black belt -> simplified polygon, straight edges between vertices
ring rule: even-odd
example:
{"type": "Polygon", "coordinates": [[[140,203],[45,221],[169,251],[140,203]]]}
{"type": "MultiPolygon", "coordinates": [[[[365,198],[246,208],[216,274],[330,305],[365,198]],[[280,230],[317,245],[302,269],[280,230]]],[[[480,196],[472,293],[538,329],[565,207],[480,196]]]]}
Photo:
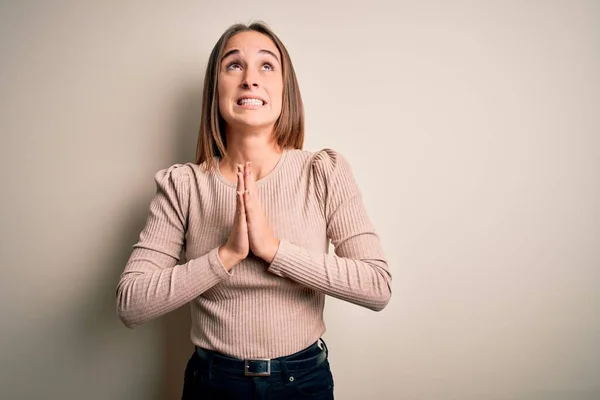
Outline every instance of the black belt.
{"type": "MultiPolygon", "coordinates": [[[[201,359],[207,362],[213,367],[218,367],[230,370],[238,371],[247,376],[270,376],[271,373],[285,371],[297,371],[315,367],[323,363],[327,358],[327,354],[326,347],[318,354],[309,358],[297,360],[285,360],[289,357],[284,357],[276,359],[253,359],[241,360],[225,356],[215,352],[196,347],[196,352],[201,359]]],[[[317,344],[312,346],[318,346],[317,344]]]]}

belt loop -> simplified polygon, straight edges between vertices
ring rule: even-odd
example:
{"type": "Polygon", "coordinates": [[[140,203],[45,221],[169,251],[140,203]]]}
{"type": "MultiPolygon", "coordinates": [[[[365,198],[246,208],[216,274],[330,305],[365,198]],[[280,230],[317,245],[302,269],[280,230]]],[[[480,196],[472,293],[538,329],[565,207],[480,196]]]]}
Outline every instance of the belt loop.
{"type": "Polygon", "coordinates": [[[212,372],[213,358],[213,354],[212,352],[208,352],[208,361],[207,359],[208,367],[207,365],[208,371],[208,379],[211,380],[212,380],[212,372]]]}
{"type": "Polygon", "coordinates": [[[323,345],[323,349],[325,350],[327,357],[328,355],[328,350],[327,346],[325,342],[322,338],[319,339],[323,345]]]}

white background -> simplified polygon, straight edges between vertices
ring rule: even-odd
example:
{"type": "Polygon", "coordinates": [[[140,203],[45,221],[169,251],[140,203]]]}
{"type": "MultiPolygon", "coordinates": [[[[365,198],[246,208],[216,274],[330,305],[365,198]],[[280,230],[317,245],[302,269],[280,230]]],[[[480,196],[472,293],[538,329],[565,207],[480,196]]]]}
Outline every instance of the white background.
{"type": "Polygon", "coordinates": [[[191,350],[186,308],[130,331],[118,321],[115,311],[115,285],[140,231],[154,190],[153,173],[174,163],[193,160],[200,115],[202,80],[210,49],[229,24],[260,19],[268,22],[290,50],[302,90],[307,115],[306,149],[335,148],[349,159],[386,250],[394,277],[392,302],[379,314],[331,299],[327,302],[327,335],[338,400],[588,400],[600,398],[600,5],[597,1],[300,1],[296,3],[248,1],[5,1],[0,4],[1,261],[0,398],[5,399],[175,399],[179,396],[184,367],[191,350]]]}

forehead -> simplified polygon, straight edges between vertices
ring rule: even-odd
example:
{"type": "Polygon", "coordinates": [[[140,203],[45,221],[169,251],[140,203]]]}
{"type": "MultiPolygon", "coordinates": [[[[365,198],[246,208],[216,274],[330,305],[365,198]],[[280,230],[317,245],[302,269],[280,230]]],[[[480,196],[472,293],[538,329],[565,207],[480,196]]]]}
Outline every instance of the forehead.
{"type": "Polygon", "coordinates": [[[279,56],[281,56],[274,42],[267,36],[261,33],[253,31],[245,31],[237,34],[228,39],[224,49],[224,53],[234,49],[237,49],[244,53],[256,53],[262,50],[269,50],[279,56]]]}

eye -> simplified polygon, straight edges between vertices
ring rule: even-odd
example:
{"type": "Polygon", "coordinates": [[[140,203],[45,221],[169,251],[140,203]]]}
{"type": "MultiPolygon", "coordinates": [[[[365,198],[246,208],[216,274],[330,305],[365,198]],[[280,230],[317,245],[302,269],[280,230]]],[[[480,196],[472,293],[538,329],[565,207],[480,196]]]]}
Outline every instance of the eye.
{"type": "Polygon", "coordinates": [[[263,64],[262,69],[263,70],[269,71],[273,71],[274,69],[273,65],[270,63],[267,62],[263,64]]]}
{"type": "Polygon", "coordinates": [[[241,70],[241,68],[240,64],[234,61],[235,62],[231,62],[226,66],[226,70],[229,71],[241,70]]]}

